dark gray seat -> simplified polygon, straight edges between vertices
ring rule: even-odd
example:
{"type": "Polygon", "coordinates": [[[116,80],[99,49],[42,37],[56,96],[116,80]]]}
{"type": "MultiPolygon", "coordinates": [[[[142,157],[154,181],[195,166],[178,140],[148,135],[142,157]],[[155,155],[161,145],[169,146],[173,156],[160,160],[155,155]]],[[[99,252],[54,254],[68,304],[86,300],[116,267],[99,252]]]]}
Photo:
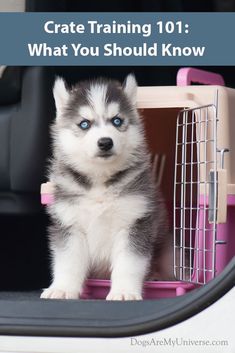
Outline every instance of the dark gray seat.
{"type": "Polygon", "coordinates": [[[39,197],[40,185],[45,179],[45,162],[48,155],[49,138],[48,127],[55,113],[54,102],[51,91],[54,78],[51,68],[39,67],[28,67],[24,68],[16,67],[8,67],[4,72],[0,82],[0,214],[17,214],[37,212],[40,210],[40,199],[39,197]]]}

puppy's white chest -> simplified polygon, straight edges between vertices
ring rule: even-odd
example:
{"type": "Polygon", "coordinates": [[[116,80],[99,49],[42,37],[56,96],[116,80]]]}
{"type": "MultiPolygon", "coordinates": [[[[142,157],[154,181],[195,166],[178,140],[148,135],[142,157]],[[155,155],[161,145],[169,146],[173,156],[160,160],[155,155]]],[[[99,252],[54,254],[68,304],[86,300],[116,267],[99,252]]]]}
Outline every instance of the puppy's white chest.
{"type": "Polygon", "coordinates": [[[119,243],[125,241],[124,238],[128,238],[130,228],[138,218],[143,217],[147,210],[147,206],[146,197],[139,195],[125,195],[121,196],[111,192],[107,189],[96,189],[94,188],[81,197],[75,203],[69,202],[65,204],[57,204],[55,210],[61,220],[65,225],[72,226],[75,236],[81,233],[85,236],[88,247],[89,255],[93,268],[99,268],[96,266],[110,266],[112,255],[119,243]]]}
{"type": "Polygon", "coordinates": [[[141,217],[146,212],[147,206],[145,197],[134,195],[126,195],[120,196],[114,192],[109,192],[109,190],[104,189],[98,190],[94,189],[81,199],[79,207],[79,221],[86,233],[94,232],[100,236],[105,233],[111,237],[111,233],[116,233],[120,230],[127,229],[132,225],[135,220],[141,217]]]}
{"type": "Polygon", "coordinates": [[[116,197],[113,195],[108,193],[103,190],[92,190],[92,192],[88,193],[85,197],[81,198],[79,208],[79,215],[80,213],[79,221],[82,225],[85,230],[86,228],[86,233],[90,231],[95,226],[97,232],[101,228],[107,227],[108,224],[111,225],[112,223],[113,214],[115,214],[116,202],[116,197]]]}
{"type": "Polygon", "coordinates": [[[92,262],[97,263],[104,262],[108,263],[110,258],[118,229],[115,225],[116,200],[114,195],[109,195],[105,192],[99,191],[94,190],[80,201],[79,212],[79,223],[82,227],[86,236],[88,244],[89,250],[92,260],[92,262]]]}

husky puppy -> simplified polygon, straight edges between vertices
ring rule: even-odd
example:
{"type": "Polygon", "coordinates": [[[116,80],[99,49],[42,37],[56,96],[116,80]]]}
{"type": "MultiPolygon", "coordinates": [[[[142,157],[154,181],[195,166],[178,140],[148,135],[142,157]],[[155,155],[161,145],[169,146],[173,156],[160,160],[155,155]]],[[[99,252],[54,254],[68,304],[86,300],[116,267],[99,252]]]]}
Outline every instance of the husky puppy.
{"type": "Polygon", "coordinates": [[[53,89],[57,113],[56,119],[52,127],[53,145],[53,155],[49,176],[54,185],[54,203],[47,207],[51,218],[52,224],[49,230],[49,237],[52,260],[53,281],[49,288],[43,291],[41,298],[53,298],[72,299],[79,298],[85,279],[89,276],[93,278],[111,278],[111,289],[106,300],[138,300],[142,298],[143,281],[152,276],[151,267],[153,263],[156,272],[161,272],[159,260],[168,241],[167,219],[165,209],[161,197],[154,184],[151,172],[151,165],[144,134],[142,122],[136,107],[137,93],[137,84],[133,75],[129,75],[122,86],[119,82],[103,79],[81,82],[68,90],[62,78],[57,78],[53,89]]]}

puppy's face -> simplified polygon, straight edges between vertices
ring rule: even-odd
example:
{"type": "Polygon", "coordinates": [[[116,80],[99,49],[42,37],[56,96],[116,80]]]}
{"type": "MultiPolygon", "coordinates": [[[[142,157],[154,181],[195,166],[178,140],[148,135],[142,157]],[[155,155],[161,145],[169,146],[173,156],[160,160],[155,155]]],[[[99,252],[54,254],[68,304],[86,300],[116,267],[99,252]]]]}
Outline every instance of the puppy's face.
{"type": "Polygon", "coordinates": [[[136,150],[142,139],[141,123],[136,108],[136,96],[137,86],[134,76],[130,75],[127,78],[123,87],[117,81],[99,80],[90,82],[86,81],[77,85],[70,91],[65,88],[64,80],[58,78],[55,83],[54,94],[57,111],[57,118],[55,124],[55,137],[57,145],[70,160],[74,164],[82,166],[88,163],[97,164],[107,164],[115,162],[116,159],[124,161],[136,150]]]}

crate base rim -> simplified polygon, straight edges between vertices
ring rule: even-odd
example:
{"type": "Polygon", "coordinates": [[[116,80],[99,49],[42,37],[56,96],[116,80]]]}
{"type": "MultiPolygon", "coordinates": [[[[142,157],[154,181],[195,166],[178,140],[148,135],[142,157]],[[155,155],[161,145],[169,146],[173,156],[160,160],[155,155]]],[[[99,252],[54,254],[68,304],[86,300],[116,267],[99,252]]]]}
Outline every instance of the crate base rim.
{"type": "MultiPolygon", "coordinates": [[[[171,297],[181,296],[198,287],[198,285],[193,283],[178,281],[145,281],[143,288],[143,299],[157,299],[171,297]]],[[[105,299],[110,289],[111,281],[107,279],[87,279],[84,285],[83,292],[80,299],[105,299]]]]}

